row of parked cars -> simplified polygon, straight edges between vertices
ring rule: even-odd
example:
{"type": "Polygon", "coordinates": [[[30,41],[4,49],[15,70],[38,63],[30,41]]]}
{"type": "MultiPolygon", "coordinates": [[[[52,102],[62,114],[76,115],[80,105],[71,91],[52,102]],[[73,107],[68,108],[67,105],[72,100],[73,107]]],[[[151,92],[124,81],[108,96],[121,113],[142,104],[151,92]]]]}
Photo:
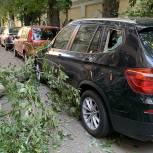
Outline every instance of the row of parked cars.
{"type": "Polygon", "coordinates": [[[46,45],[44,44],[52,40],[56,35],[59,30],[59,28],[58,27],[46,26],[26,26],[26,27],[19,28],[21,27],[13,27],[1,28],[0,43],[2,47],[5,47],[5,50],[12,50],[14,51],[14,55],[17,56],[19,55],[25,58],[26,57],[35,54],[35,49],[41,46],[46,45]]]}
{"type": "MultiPolygon", "coordinates": [[[[60,65],[69,77],[69,81],[72,85],[80,90],[81,99],[80,104],[81,118],[84,126],[89,133],[96,137],[103,137],[109,135],[114,131],[121,133],[130,137],[144,141],[153,140],[153,20],[145,20],[141,19],[135,20],[113,19],[83,19],[81,20],[73,21],[66,26],[56,35],[58,28],[54,28],[53,39],[50,44],[46,53],[45,58],[52,63],[60,65]]],[[[35,41],[40,40],[38,32],[36,32],[36,39],[32,32],[38,31],[28,27],[29,31],[21,35],[24,29],[19,31],[18,36],[15,41],[15,53],[19,53],[16,43],[19,43],[27,37],[27,41],[35,43],[35,41]]],[[[36,70],[37,78],[41,80],[41,69],[43,61],[38,57],[36,61],[36,70]]],[[[24,56],[26,50],[25,47],[18,47],[22,49],[21,54],[24,56]]]]}

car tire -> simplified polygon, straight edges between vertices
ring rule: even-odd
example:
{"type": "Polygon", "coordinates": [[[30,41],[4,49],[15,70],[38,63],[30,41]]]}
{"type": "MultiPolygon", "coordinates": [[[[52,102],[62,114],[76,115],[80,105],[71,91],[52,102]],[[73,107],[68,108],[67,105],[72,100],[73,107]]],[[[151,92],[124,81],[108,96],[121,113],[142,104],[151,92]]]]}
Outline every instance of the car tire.
{"type": "Polygon", "coordinates": [[[18,57],[18,54],[16,50],[14,48],[14,56],[17,57],[18,57]]]}
{"type": "Polygon", "coordinates": [[[8,51],[9,49],[7,45],[5,43],[5,51],[8,51]]]}
{"type": "Polygon", "coordinates": [[[81,117],[83,125],[88,132],[95,137],[103,137],[108,136],[111,132],[110,124],[109,122],[107,113],[105,107],[103,103],[103,101],[99,95],[95,92],[91,90],[88,90],[84,92],[81,97],[81,106],[80,104],[81,110],[81,117]]]}
{"type": "Polygon", "coordinates": [[[39,64],[37,62],[35,65],[35,70],[36,78],[40,83],[42,79],[41,73],[41,69],[39,64]]]}
{"type": "Polygon", "coordinates": [[[1,42],[1,47],[5,47],[4,46],[1,42]]]}
{"type": "Polygon", "coordinates": [[[23,59],[24,61],[28,60],[29,56],[30,57],[25,51],[23,54],[23,59]]]}

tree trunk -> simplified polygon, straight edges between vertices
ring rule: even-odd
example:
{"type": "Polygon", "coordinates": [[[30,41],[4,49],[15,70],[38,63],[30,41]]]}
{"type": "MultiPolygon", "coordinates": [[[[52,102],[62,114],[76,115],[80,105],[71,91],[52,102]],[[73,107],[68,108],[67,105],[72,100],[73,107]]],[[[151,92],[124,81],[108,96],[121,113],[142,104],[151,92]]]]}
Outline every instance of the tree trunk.
{"type": "Polygon", "coordinates": [[[64,22],[62,26],[63,26],[67,25],[69,21],[68,20],[68,10],[65,10],[65,16],[66,14],[64,22]]]}
{"type": "Polygon", "coordinates": [[[48,0],[48,11],[47,16],[48,20],[48,24],[52,26],[58,26],[59,28],[60,24],[59,15],[59,10],[57,6],[56,7],[57,3],[56,0],[48,0]]]}
{"type": "Polygon", "coordinates": [[[29,26],[30,24],[30,19],[29,15],[25,14],[24,15],[24,24],[25,26],[29,26]]]}
{"type": "Polygon", "coordinates": [[[23,17],[24,24],[25,26],[29,26],[30,24],[30,20],[31,22],[29,14],[27,12],[27,8],[24,8],[23,17]]]}
{"type": "Polygon", "coordinates": [[[118,16],[119,2],[118,0],[104,0],[103,3],[103,7],[102,16],[105,17],[117,17],[118,16]]]}
{"type": "Polygon", "coordinates": [[[129,4],[132,8],[136,3],[136,0],[129,0],[129,4]]]}
{"type": "Polygon", "coordinates": [[[38,20],[39,25],[41,25],[41,15],[40,17],[39,15],[38,20]]]}

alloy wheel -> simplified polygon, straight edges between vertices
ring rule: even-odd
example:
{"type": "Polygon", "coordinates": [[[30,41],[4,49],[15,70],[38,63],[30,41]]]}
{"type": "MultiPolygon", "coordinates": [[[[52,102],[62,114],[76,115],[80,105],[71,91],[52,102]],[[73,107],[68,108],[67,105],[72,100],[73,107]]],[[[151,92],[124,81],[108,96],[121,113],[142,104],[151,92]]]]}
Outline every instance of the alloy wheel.
{"type": "Polygon", "coordinates": [[[83,117],[85,122],[89,129],[94,130],[95,130],[99,127],[100,121],[100,116],[99,112],[100,113],[97,105],[95,101],[90,97],[86,97],[83,102],[82,109],[83,117]]]}
{"type": "Polygon", "coordinates": [[[36,77],[39,82],[41,78],[41,76],[40,67],[37,63],[36,66],[36,77]]]}

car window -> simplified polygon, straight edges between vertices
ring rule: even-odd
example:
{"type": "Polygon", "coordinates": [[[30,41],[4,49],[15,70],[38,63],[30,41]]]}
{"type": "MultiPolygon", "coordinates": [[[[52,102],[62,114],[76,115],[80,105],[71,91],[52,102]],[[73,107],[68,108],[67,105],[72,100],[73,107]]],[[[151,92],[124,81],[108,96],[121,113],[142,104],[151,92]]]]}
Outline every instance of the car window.
{"type": "Polygon", "coordinates": [[[147,29],[142,29],[144,30],[139,33],[139,34],[141,41],[143,45],[146,49],[147,51],[153,55],[153,28],[145,28],[147,29]]]}
{"type": "Polygon", "coordinates": [[[93,39],[89,48],[88,52],[90,53],[94,53],[99,51],[101,42],[102,34],[102,29],[103,28],[99,27],[96,32],[94,37],[93,38],[93,39]]]}
{"type": "Polygon", "coordinates": [[[94,35],[95,31],[97,27],[97,25],[93,24],[89,25],[82,25],[79,30],[74,40],[73,44],[71,48],[72,51],[81,52],[87,52],[87,50],[94,35]]]}
{"type": "Polygon", "coordinates": [[[106,43],[104,51],[109,51],[113,50],[121,45],[123,41],[123,37],[122,30],[110,29],[108,32],[106,43]]]}
{"type": "Polygon", "coordinates": [[[18,33],[19,29],[20,28],[15,27],[17,28],[11,28],[9,29],[9,33],[12,34],[16,35],[18,33]]]}
{"type": "Polygon", "coordinates": [[[58,31],[59,30],[48,28],[34,28],[32,29],[33,35],[33,40],[52,40],[56,35],[58,31]]]}
{"type": "Polygon", "coordinates": [[[71,25],[66,27],[58,34],[58,35],[55,40],[53,46],[55,48],[62,49],[66,49],[69,41],[76,27],[75,25],[71,25]]]}
{"type": "Polygon", "coordinates": [[[33,40],[41,40],[41,28],[33,28],[32,30],[32,34],[33,40]]]}

